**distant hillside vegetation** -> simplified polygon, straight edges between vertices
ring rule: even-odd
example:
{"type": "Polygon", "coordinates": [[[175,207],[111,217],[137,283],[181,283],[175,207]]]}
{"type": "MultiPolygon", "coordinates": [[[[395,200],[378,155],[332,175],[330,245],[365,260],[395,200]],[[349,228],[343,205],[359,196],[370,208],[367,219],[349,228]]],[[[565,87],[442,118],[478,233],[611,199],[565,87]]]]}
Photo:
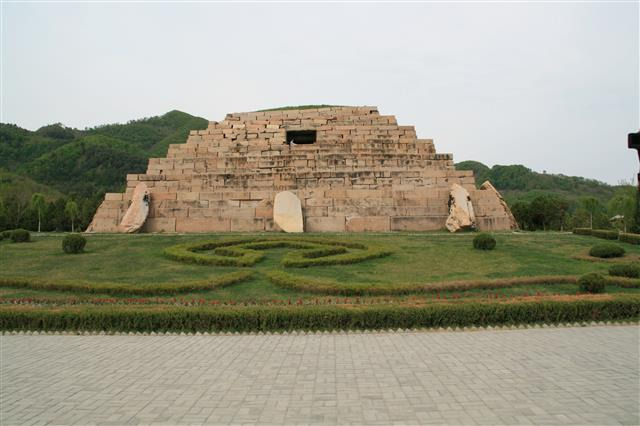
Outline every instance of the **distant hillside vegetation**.
{"type": "Polygon", "coordinates": [[[491,168],[480,162],[474,161],[463,161],[455,165],[457,170],[473,170],[478,186],[488,179],[502,193],[510,204],[514,201],[522,199],[527,200],[544,193],[549,193],[564,196],[570,200],[574,200],[584,197],[594,197],[604,203],[612,197],[617,187],[595,180],[572,176],[567,176],[560,174],[549,174],[536,172],[522,165],[496,165],[491,168]]]}
{"type": "MultiPolygon", "coordinates": [[[[12,124],[0,124],[0,167],[17,176],[23,176],[67,194],[90,196],[108,191],[119,191],[124,188],[126,173],[143,173],[146,169],[148,157],[165,157],[170,143],[185,143],[190,130],[205,129],[209,122],[205,119],[178,111],[172,111],[160,116],[131,121],[125,124],[110,124],[82,130],[68,128],[60,124],[49,125],[32,132],[12,124]]],[[[5,189],[0,187],[0,197],[5,189]]]]}
{"type": "Polygon", "coordinates": [[[0,194],[9,195],[14,195],[22,197],[26,200],[29,200],[34,193],[40,193],[44,195],[46,201],[53,201],[63,196],[62,193],[46,185],[41,184],[29,178],[15,174],[3,169],[0,169],[0,194]]]}

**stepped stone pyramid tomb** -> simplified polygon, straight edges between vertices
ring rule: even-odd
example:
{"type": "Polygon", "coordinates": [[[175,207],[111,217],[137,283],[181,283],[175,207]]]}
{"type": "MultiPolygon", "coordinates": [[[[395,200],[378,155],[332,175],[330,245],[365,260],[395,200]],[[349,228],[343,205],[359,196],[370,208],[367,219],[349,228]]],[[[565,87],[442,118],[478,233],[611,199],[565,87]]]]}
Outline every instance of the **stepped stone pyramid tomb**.
{"type": "Polygon", "coordinates": [[[191,131],[186,143],[170,145],[166,158],[150,158],[146,174],[128,174],[126,193],[107,193],[87,232],[176,232],[275,231],[298,232],[428,231],[446,228],[453,232],[460,229],[499,230],[517,229],[517,225],[506,203],[490,183],[486,182],[477,190],[472,171],[455,171],[452,154],[436,153],[432,139],[418,139],[414,126],[399,126],[394,116],[379,114],[377,107],[329,107],[313,109],[281,110],[228,114],[222,122],[210,122],[206,130],[191,131]]]}

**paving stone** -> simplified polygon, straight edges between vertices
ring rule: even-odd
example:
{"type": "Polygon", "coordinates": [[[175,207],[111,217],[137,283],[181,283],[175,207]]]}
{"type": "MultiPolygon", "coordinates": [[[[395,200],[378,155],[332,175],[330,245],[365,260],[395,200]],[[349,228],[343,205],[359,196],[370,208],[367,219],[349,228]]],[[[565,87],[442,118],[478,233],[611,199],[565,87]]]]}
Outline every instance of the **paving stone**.
{"type": "Polygon", "coordinates": [[[7,424],[330,424],[639,424],[640,390],[638,368],[640,336],[638,325],[597,326],[570,328],[537,328],[487,331],[239,335],[61,335],[5,334],[0,337],[1,363],[0,424],[7,424]]]}

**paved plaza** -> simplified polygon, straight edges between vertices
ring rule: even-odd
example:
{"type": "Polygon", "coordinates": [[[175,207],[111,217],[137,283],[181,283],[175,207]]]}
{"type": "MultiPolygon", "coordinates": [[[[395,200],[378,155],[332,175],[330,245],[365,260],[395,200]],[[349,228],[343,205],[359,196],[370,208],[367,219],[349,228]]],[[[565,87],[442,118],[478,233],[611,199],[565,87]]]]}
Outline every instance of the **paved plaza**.
{"type": "Polygon", "coordinates": [[[359,424],[639,424],[639,327],[629,325],[487,331],[305,334],[297,335],[139,336],[1,335],[1,424],[359,424]]]}

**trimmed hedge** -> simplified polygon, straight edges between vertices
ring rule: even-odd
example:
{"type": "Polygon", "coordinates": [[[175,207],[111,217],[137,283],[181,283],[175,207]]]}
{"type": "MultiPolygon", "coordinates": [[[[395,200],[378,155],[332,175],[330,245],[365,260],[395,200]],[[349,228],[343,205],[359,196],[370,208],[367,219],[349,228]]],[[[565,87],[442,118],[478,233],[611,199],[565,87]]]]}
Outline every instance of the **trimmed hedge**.
{"type": "Polygon", "coordinates": [[[580,235],[585,235],[590,236],[591,234],[592,229],[590,228],[574,228],[573,230],[573,234],[580,235]]]}
{"type": "Polygon", "coordinates": [[[22,229],[16,229],[12,231],[10,237],[12,242],[16,243],[29,242],[31,237],[30,232],[26,230],[22,229]]]}
{"type": "Polygon", "coordinates": [[[170,259],[188,263],[222,266],[252,266],[264,258],[262,250],[285,247],[300,249],[284,256],[281,263],[286,267],[303,267],[357,263],[364,260],[386,256],[391,254],[391,250],[381,246],[363,244],[316,238],[280,238],[247,238],[209,242],[187,243],[170,247],[164,250],[164,255],[170,259]],[[201,251],[212,251],[213,253],[205,254],[201,251]],[[348,251],[348,249],[354,249],[359,251],[348,251]]]}
{"type": "Polygon", "coordinates": [[[640,264],[622,264],[612,265],[609,269],[609,275],[613,276],[617,276],[631,278],[640,278],[640,264]]]}
{"type": "Polygon", "coordinates": [[[62,241],[62,248],[65,253],[74,254],[79,253],[83,251],[86,244],[86,238],[79,234],[69,234],[64,237],[62,241]]]}
{"type": "Polygon", "coordinates": [[[486,233],[480,233],[474,237],[473,242],[473,248],[481,250],[493,250],[496,245],[496,241],[494,237],[490,234],[486,233]]]}
{"type": "Polygon", "coordinates": [[[624,256],[625,252],[624,248],[616,244],[608,243],[600,243],[602,244],[597,244],[592,247],[589,252],[590,256],[601,258],[611,258],[620,257],[624,256]]]}
{"type": "Polygon", "coordinates": [[[591,235],[600,238],[612,240],[617,240],[618,238],[619,232],[616,230],[603,230],[593,229],[595,230],[591,230],[591,235]]]}
{"type": "Polygon", "coordinates": [[[0,307],[0,330],[48,330],[149,332],[154,331],[196,332],[213,331],[261,331],[363,329],[394,329],[401,328],[506,325],[540,323],[561,323],[583,321],[635,320],[640,317],[640,298],[626,295],[612,298],[506,303],[438,304],[419,307],[382,305],[349,307],[321,306],[289,307],[238,307],[222,308],[204,307],[192,308],[182,307],[110,306],[88,307],[78,306],[50,309],[20,305],[0,307]]]}
{"type": "Polygon", "coordinates": [[[625,242],[631,244],[640,244],[640,234],[628,233],[620,233],[619,235],[619,239],[621,242],[625,242]]]}
{"type": "Polygon", "coordinates": [[[12,230],[4,230],[6,231],[2,231],[1,234],[2,238],[6,239],[10,239],[11,237],[12,230]]]}
{"type": "Polygon", "coordinates": [[[578,280],[578,284],[580,291],[584,292],[593,293],[604,293],[606,280],[602,274],[596,273],[591,273],[581,276],[578,280]]]}
{"type": "Polygon", "coordinates": [[[204,281],[200,281],[177,283],[161,283],[149,285],[137,285],[118,283],[96,283],[75,281],[56,282],[40,281],[36,281],[20,278],[16,279],[10,278],[0,278],[0,287],[25,288],[36,290],[57,291],[62,291],[119,295],[162,295],[210,290],[227,286],[240,282],[248,280],[254,273],[247,271],[239,271],[218,276],[204,281]]]}
{"type": "Polygon", "coordinates": [[[353,296],[398,295],[424,293],[434,293],[450,291],[463,291],[477,289],[493,289],[506,288],[523,285],[570,284],[576,283],[577,276],[554,276],[520,277],[505,279],[487,279],[413,284],[413,283],[380,284],[362,283],[348,283],[295,275],[280,271],[266,271],[265,274],[270,281],[278,287],[290,290],[330,295],[353,296]]]}

